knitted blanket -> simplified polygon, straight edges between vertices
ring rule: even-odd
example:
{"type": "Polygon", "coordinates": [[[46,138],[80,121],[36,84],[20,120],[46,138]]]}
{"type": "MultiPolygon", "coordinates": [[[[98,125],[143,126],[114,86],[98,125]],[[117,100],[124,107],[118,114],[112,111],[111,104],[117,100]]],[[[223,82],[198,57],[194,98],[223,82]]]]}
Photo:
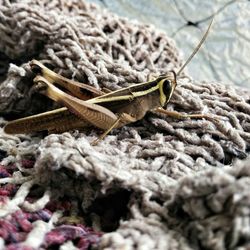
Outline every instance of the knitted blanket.
{"type": "Polygon", "coordinates": [[[62,249],[85,249],[89,247],[103,249],[248,249],[250,236],[249,216],[250,212],[250,173],[249,164],[246,160],[250,146],[250,102],[249,93],[215,82],[196,82],[186,73],[180,78],[172,99],[166,108],[184,113],[201,113],[213,115],[217,119],[179,120],[150,112],[140,121],[114,130],[95,147],[91,143],[101,132],[94,128],[83,131],[74,130],[60,134],[46,135],[42,133],[11,135],[4,134],[3,127],[8,120],[53,109],[58,106],[45,97],[32,92],[33,76],[29,66],[29,60],[36,59],[62,75],[98,88],[117,89],[147,80],[150,73],[159,74],[178,69],[184,63],[172,39],[154,27],[126,20],[82,0],[24,0],[18,1],[0,0],[0,110],[1,114],[0,143],[0,238],[0,249],[50,249],[54,247],[62,249]]]}

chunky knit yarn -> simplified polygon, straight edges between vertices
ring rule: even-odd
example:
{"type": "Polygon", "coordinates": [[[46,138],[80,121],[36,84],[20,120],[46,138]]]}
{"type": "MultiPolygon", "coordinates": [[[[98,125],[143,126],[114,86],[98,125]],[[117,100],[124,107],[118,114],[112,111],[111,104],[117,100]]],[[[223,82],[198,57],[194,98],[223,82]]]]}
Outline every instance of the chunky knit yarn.
{"type": "Polygon", "coordinates": [[[247,159],[250,143],[250,114],[249,93],[214,82],[196,82],[187,74],[182,75],[172,99],[166,108],[184,113],[200,113],[209,114],[217,118],[210,120],[179,120],[150,112],[140,121],[114,130],[95,147],[90,144],[101,132],[94,128],[84,131],[75,130],[59,134],[44,135],[40,133],[25,135],[6,135],[2,129],[7,120],[49,110],[57,106],[45,97],[35,94],[31,90],[33,76],[28,63],[33,58],[39,60],[55,71],[69,78],[100,88],[116,89],[147,80],[150,74],[159,74],[178,69],[183,62],[173,40],[154,27],[126,20],[82,0],[26,0],[18,1],[0,0],[0,66],[0,111],[2,116],[0,134],[0,184],[0,237],[0,248],[13,249],[18,246],[27,249],[45,248],[56,245],[64,249],[85,249],[90,245],[100,249],[240,249],[248,245],[250,235],[249,218],[249,203],[250,173],[247,159]]]}

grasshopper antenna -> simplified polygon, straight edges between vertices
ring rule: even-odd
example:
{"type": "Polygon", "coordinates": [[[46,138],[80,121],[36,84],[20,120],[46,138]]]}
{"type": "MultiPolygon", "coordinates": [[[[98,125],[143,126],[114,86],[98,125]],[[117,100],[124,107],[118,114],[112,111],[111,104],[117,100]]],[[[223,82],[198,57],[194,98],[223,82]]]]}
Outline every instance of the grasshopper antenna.
{"type": "Polygon", "coordinates": [[[187,65],[199,50],[206,39],[207,37],[213,22],[214,18],[215,17],[213,17],[205,33],[199,43],[196,47],[192,53],[186,61],[181,67],[176,74],[176,77],[180,74],[187,65]]]}

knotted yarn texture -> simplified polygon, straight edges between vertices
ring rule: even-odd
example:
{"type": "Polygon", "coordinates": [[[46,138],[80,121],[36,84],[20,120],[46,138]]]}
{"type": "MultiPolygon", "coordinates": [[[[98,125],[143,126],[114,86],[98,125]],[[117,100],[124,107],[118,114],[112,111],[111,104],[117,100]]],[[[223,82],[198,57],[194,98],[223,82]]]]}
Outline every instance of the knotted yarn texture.
{"type": "Polygon", "coordinates": [[[37,59],[65,77],[86,83],[99,89],[104,88],[114,90],[148,80],[151,74],[158,75],[180,68],[183,62],[173,40],[155,27],[126,20],[82,0],[35,0],[9,1],[0,0],[0,83],[0,111],[2,115],[0,135],[0,185],[0,248],[13,249],[20,247],[27,249],[45,249],[56,245],[64,249],[85,249],[89,246],[99,249],[242,249],[249,246],[250,232],[249,222],[250,210],[250,174],[248,156],[250,141],[250,93],[214,82],[195,82],[186,72],[178,81],[178,85],[166,109],[180,112],[185,114],[202,113],[209,115],[212,119],[190,119],[178,120],[150,111],[142,120],[113,131],[95,146],[90,145],[100,134],[99,130],[94,128],[83,131],[74,130],[60,134],[43,135],[39,133],[28,135],[7,135],[2,131],[7,119],[21,117],[52,109],[57,106],[45,97],[34,93],[32,87],[34,75],[29,66],[30,60],[37,59]]]}

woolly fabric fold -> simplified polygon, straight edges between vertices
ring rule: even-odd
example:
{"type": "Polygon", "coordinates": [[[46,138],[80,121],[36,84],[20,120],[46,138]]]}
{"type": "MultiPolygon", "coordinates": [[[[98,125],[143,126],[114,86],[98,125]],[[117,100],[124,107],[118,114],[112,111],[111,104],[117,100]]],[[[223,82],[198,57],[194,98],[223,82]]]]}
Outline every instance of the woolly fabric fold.
{"type": "Polygon", "coordinates": [[[32,58],[39,60],[55,71],[69,78],[92,85],[97,88],[107,88],[113,90],[146,80],[150,74],[159,74],[178,69],[183,61],[173,41],[165,34],[154,27],[126,20],[84,1],[37,1],[2,1],[0,11],[0,62],[1,66],[0,109],[2,115],[0,135],[1,180],[0,234],[2,238],[0,244],[8,249],[14,249],[18,246],[27,249],[57,246],[84,249],[90,245],[102,249],[234,249],[247,246],[249,239],[249,191],[250,183],[248,161],[242,161],[248,156],[250,137],[250,115],[249,92],[245,92],[214,82],[195,82],[186,72],[178,81],[178,86],[166,109],[187,113],[202,113],[210,115],[216,119],[178,120],[150,112],[141,121],[114,130],[95,147],[90,144],[101,132],[94,128],[87,131],[73,131],[45,136],[38,133],[30,135],[6,135],[2,129],[7,119],[20,117],[52,109],[57,106],[43,96],[31,93],[32,80],[34,76],[29,67],[29,62],[32,58]]]}

